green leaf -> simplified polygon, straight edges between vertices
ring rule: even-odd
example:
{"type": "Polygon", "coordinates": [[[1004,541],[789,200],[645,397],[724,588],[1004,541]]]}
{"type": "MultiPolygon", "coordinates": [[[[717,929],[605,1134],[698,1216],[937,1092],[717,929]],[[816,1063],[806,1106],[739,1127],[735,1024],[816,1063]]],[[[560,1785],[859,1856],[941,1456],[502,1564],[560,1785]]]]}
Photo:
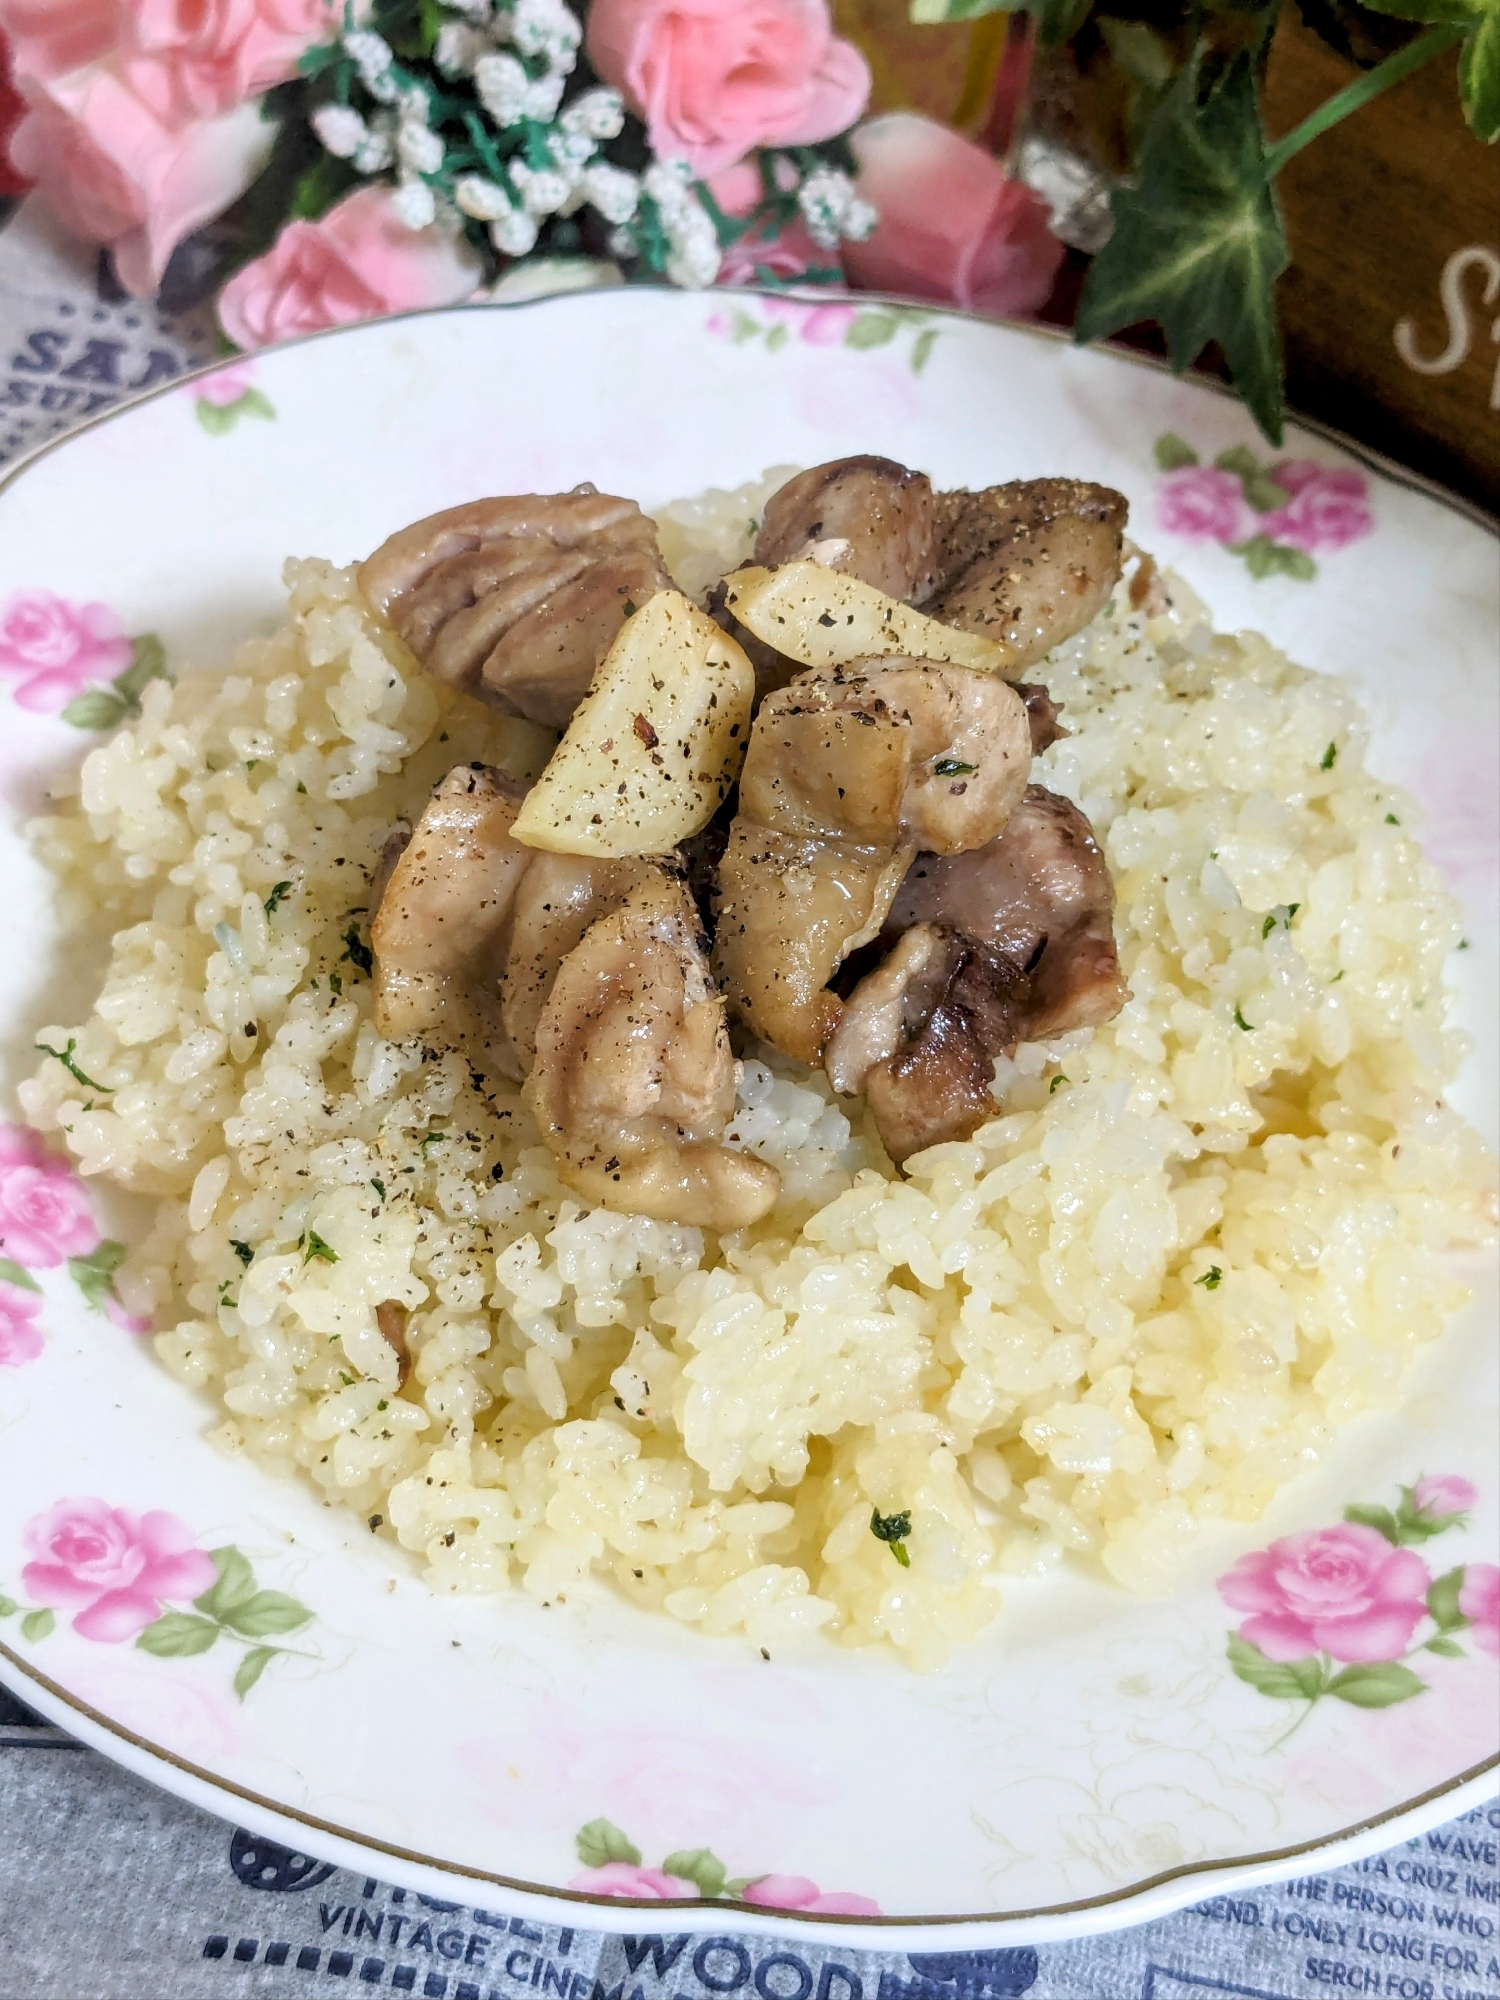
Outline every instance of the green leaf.
{"type": "Polygon", "coordinates": [[[165,649],[156,633],[139,634],[132,640],[133,652],[132,663],[113,681],[113,687],[125,700],[132,714],[139,712],[141,695],[147,684],[159,678],[172,679],[167,667],[165,649]]]}
{"type": "Polygon", "coordinates": [[[899,323],[893,315],[862,310],[856,316],[845,334],[844,345],[856,350],[869,350],[888,344],[896,335],[899,323]]]}
{"type": "Polygon", "coordinates": [[[1309,582],[1316,574],[1316,563],[1306,553],[1288,545],[1276,543],[1264,535],[1258,535],[1242,543],[1230,546],[1230,552],[1241,557],[1253,577],[1259,579],[1273,575],[1282,574],[1309,582]]]}
{"type": "Polygon", "coordinates": [[[1346,1507],[1343,1518],[1348,1522],[1373,1528],[1396,1547],[1400,1545],[1400,1533],[1394,1514],[1388,1509],[1378,1506],[1357,1504],[1346,1507]]]}
{"type": "Polygon", "coordinates": [[[296,183],[291,195],[288,220],[317,220],[357,183],[360,177],[350,164],[324,153],[296,183]]]}
{"type": "Polygon", "coordinates": [[[114,1296],[113,1275],[126,1258],[128,1248],[123,1244],[106,1238],[86,1257],[71,1257],[67,1260],[68,1270],[92,1310],[102,1310],[106,1297],[114,1296]]]}
{"type": "Polygon", "coordinates": [[[1396,1662],[1349,1666],[1328,1682],[1326,1693],[1359,1707],[1369,1709],[1383,1708],[1405,1700],[1426,1691],[1426,1683],[1408,1667],[1396,1662]]]}
{"type": "Polygon", "coordinates": [[[19,1607],[16,1602],[0,1593],[0,1618],[8,1617],[15,1614],[19,1607]]]}
{"type": "Polygon", "coordinates": [[[260,388],[250,387],[233,407],[242,415],[253,416],[272,421],[276,415],[275,407],[260,388]]]}
{"type": "Polygon", "coordinates": [[[1426,1602],[1429,1613],[1441,1631],[1446,1632],[1463,1628],[1470,1622],[1459,1608],[1459,1599],[1465,1579],[1465,1567],[1460,1565],[1434,1580],[1427,1593],[1426,1602]]]}
{"type": "Polygon", "coordinates": [[[221,436],[232,430],[237,419],[237,405],[217,405],[206,398],[198,398],[195,404],[196,419],[209,436],[221,436]]]}
{"type": "Polygon", "coordinates": [[[910,0],[909,19],[916,25],[935,25],[971,20],[996,12],[1017,12],[1016,0],[910,0]]]}
{"type": "Polygon", "coordinates": [[[1198,465],[1200,461],[1197,451],[1179,435],[1168,431],[1158,437],[1153,448],[1153,455],[1158,468],[1164,472],[1198,465]]]}
{"type": "Polygon", "coordinates": [[[0,1281],[22,1289],[37,1293],[41,1292],[41,1287],[32,1275],[12,1259],[0,1257],[0,1281]]]}
{"type": "Polygon", "coordinates": [[[1485,9],[1477,26],[1464,41],[1459,58],[1459,88],[1466,118],[1477,137],[1488,144],[1500,139],[1500,8],[1492,4],[1485,9]]]}
{"type": "Polygon", "coordinates": [[[1465,115],[1472,130],[1484,143],[1493,143],[1500,135],[1500,4],[1495,0],[1364,0],[1374,11],[1406,20],[1435,24],[1458,24],[1467,30],[1458,58],[1458,84],[1465,115]]]}
{"type": "Polygon", "coordinates": [[[1444,1657],[1465,1657],[1464,1649],[1451,1638],[1439,1635],[1426,1642],[1425,1650],[1444,1657]]]}
{"type": "Polygon", "coordinates": [[[1317,1655],[1286,1663],[1272,1661],[1257,1647],[1235,1635],[1228,1640],[1227,1654],[1232,1670],[1238,1678],[1271,1698],[1315,1701],[1325,1690],[1325,1668],[1317,1655]]]}
{"type": "Polygon", "coordinates": [[[303,1266],[315,1260],[335,1265],[339,1260],[338,1253],[315,1231],[307,1230],[299,1240],[299,1246],[303,1252],[303,1266]]]}
{"type": "Polygon", "coordinates": [[[56,1621],[53,1611],[49,1609],[38,1609],[30,1612],[23,1618],[20,1629],[24,1638],[31,1643],[45,1639],[54,1630],[56,1621]]]}
{"type": "Polygon", "coordinates": [[[911,370],[915,374],[921,374],[925,368],[939,333],[939,329],[929,328],[919,334],[912,347],[910,357],[911,370]]]}
{"type": "Polygon", "coordinates": [[[77,1047],[76,1037],[69,1037],[63,1050],[59,1051],[39,1041],[33,1045],[40,1051],[50,1055],[61,1062],[75,1080],[87,1088],[105,1095],[113,1094],[112,1088],[98,1084],[83,1071],[75,1059],[74,1052],[77,1047]]]}
{"type": "Polygon", "coordinates": [[[266,1647],[256,1647],[247,1652],[241,1661],[233,1678],[234,1692],[242,1701],[256,1683],[271,1660],[277,1656],[277,1649],[266,1647]]]}
{"type": "Polygon", "coordinates": [[[693,1882],[705,1897],[719,1897],[725,1889],[727,1877],[725,1865],[706,1847],[695,1850],[682,1850],[669,1855],[661,1864],[663,1872],[693,1882]]]}
{"type": "Polygon", "coordinates": [[[1264,172],[1265,151],[1252,57],[1244,53],[1199,102],[1199,68],[1191,63],[1172,85],[1144,135],[1136,186],[1120,186],[1112,197],[1114,232],[1093,263],[1075,319],[1075,338],[1086,343],[1152,318],[1163,327],[1174,371],[1182,374],[1210,340],[1219,341],[1238,387],[1262,431],[1278,445],[1282,435],[1282,365],[1273,289],[1289,258],[1277,200],[1264,172]]]}
{"type": "Polygon", "coordinates": [[[188,1657],[200,1654],[211,1648],[220,1634],[220,1627],[211,1620],[176,1612],[168,1612],[142,1631],[136,1641],[137,1648],[158,1657],[188,1657]]]}
{"type": "Polygon", "coordinates": [[[313,1615],[306,1607],[284,1593],[262,1589],[245,1602],[229,1607],[221,1613],[223,1623],[246,1637],[258,1638],[290,1632],[310,1621],[313,1615]]]}
{"type": "Polygon", "coordinates": [[[612,1861],[621,1861],[634,1865],[641,1865],[641,1852],[621,1829],[602,1816],[590,1822],[580,1829],[576,1837],[576,1850],[585,1867],[601,1867],[612,1861]]]}
{"type": "Polygon", "coordinates": [[[111,689],[90,688],[67,704],[61,712],[62,720],[81,730],[100,731],[115,727],[129,712],[129,704],[111,689]]]}
{"type": "Polygon", "coordinates": [[[256,1584],[250,1563],[234,1546],[225,1546],[208,1552],[218,1573],[215,1583],[194,1601],[196,1609],[211,1617],[222,1619],[234,1608],[247,1602],[256,1594],[256,1584]]]}

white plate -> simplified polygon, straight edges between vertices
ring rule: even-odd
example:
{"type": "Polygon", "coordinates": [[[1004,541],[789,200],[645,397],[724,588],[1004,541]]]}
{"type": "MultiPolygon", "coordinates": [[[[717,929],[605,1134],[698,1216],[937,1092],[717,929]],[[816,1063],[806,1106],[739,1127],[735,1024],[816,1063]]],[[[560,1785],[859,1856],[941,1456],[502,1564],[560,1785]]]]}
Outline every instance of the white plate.
{"type": "MultiPolygon", "coordinates": [[[[582,1824],[607,1817],[656,1865],[672,1850],[712,1847],[735,1877],[775,1872],[874,1900],[886,1916],[757,1917],[713,1902],[671,1910],[676,1930],[772,1927],[886,1943],[1051,1938],[1146,1918],[1206,1893],[1393,1843],[1488,1793],[1496,1748],[1495,1662],[1466,1638],[1461,1657],[1422,1656],[1423,1697],[1375,1711],[1326,1700],[1285,1747],[1271,1748],[1292,1711],[1232,1675],[1216,1575],[1280,1533],[1339,1522],[1347,1503],[1385,1503],[1423,1474],[1467,1479],[1479,1503],[1432,1551],[1435,1568],[1493,1560],[1498,1548],[1493,1264],[1479,1270],[1477,1302],[1425,1361],[1402,1413],[1359,1421],[1256,1528],[1216,1532],[1172,1601],[1144,1604],[1080,1575],[1010,1585],[998,1624],[936,1676],[820,1644],[775,1663],[638,1613],[598,1590],[549,1611],[524,1598],[437,1600],[397,1554],[294,1484],[273,1483],[202,1442],[206,1413],[131,1334],[84,1310],[62,1266],[41,1270],[43,1348],[0,1369],[0,1594],[0,1672],[23,1698],[137,1772],[267,1836],[425,1890],[560,1916],[582,1824]],[[242,1649],[169,1659],[27,1616],[25,1528],[64,1495],[137,1516],[165,1509],[201,1549],[237,1545],[262,1587],[293,1595],[315,1616],[241,1702],[230,1685],[242,1649]]],[[[1374,767],[1412,788],[1428,810],[1427,845],[1470,910],[1459,1013],[1481,1042],[1456,1097],[1495,1141],[1496,548],[1483,526],[1314,435],[1294,435],[1285,455],[1344,475],[1309,490],[1282,541],[1319,511],[1315,577],[1253,576],[1243,554],[1171,527],[1224,502],[1223,481],[1158,472],[1152,445],[1171,431],[1209,462],[1228,446],[1261,447],[1237,402],[1124,360],[961,317],[634,290],[393,321],[321,337],[129,407],[22,465],[0,495],[0,636],[13,592],[110,607],[124,633],[158,632],[173,662],[213,662],[281,616],[280,565],[288,551],[352,559],[404,521],[482,492],[563,488],[585,478],[652,503],[791,463],[874,449],[930,470],[944,486],[1068,471],[1123,488],[1136,529],[1210,601],[1219,627],[1258,626],[1306,664],[1352,676],[1375,713],[1374,767]]],[[[13,946],[0,957],[0,1021],[12,1083],[40,1020],[82,1015],[89,971],[61,956],[49,887],[17,831],[51,773],[89,741],[55,714],[14,705],[30,681],[0,654],[0,866],[13,946]]],[[[640,1929],[640,1906],[581,1894],[571,1921],[640,1929]]],[[[105,621],[95,622],[98,674],[118,672],[105,621]]]]}

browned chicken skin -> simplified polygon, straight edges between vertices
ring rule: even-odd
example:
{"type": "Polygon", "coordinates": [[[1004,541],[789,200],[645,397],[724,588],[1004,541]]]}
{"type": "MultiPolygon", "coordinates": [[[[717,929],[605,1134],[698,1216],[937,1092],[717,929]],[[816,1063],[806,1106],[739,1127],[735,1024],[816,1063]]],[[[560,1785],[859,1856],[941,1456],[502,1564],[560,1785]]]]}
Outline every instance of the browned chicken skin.
{"type": "Polygon", "coordinates": [[[389,618],[426,670],[512,714],[555,728],[565,727],[627,614],[671,582],[659,555],[655,525],[634,502],[599,493],[587,484],[562,495],[509,496],[471,502],[420,521],[390,537],[359,569],[360,585],[368,599],[389,618]]]}
{"type": "MultiPolygon", "coordinates": [[[[937,505],[928,477],[882,457],[856,456],[813,467],[785,483],[768,501],[751,561],[770,568],[811,555],[828,567],[850,574],[896,598],[918,603],[930,595],[938,577],[937,505]]],[[[710,606],[745,649],[756,671],[756,703],[800,674],[804,668],[740,625],[722,606],[717,592],[710,606]]]]}
{"type": "Polygon", "coordinates": [[[502,1021],[499,990],[515,895],[533,855],[510,836],[525,787],[501,772],[482,765],[457,767],[439,784],[408,842],[393,863],[372,924],[375,1026],[386,1037],[424,1036],[462,1050],[494,1073],[517,1079],[522,1072],[502,1021]]]}
{"type": "Polygon", "coordinates": [[[1022,797],[1031,760],[1030,728],[1023,701],[1005,681],[954,665],[893,659],[869,661],[829,675],[807,674],[767,699],[756,718],[740,779],[739,808],[721,864],[715,961],[732,1005],[757,1034],[785,1052],[814,1063],[838,1020],[842,1002],[827,986],[843,958],[876,935],[911,856],[921,847],[952,854],[993,839],[1022,797]]]}
{"type": "Polygon", "coordinates": [[[826,1069],[837,1090],[865,1093],[886,1148],[898,1163],[930,1144],[967,1136],[998,1109],[989,1091],[994,1057],[1019,1045],[1111,1020],[1129,996],[1120,973],[1112,926],[1114,887],[1085,816],[1069,800],[1033,785],[1001,835],[985,847],[956,856],[918,855],[892,902],[884,935],[894,940],[889,956],[855,987],[827,1049],[826,1069]]]}
{"type": "Polygon", "coordinates": [[[1012,482],[977,492],[955,491],[939,495],[942,574],[937,591],[925,609],[938,620],[1006,642],[1017,650],[1013,668],[1021,671],[1088,624],[1103,607],[1120,576],[1127,503],[1117,491],[1083,481],[1062,478],[1012,482]]]}
{"type": "Polygon", "coordinates": [[[681,1223],[732,1231],[759,1219],[774,1203],[781,1181],[774,1167],[720,1143],[734,1108],[735,1070],[721,999],[713,983],[694,904],[676,869],[652,864],[613,913],[594,922],[561,966],[537,1026],[536,1058],[524,1091],[564,1182],[589,1201],[681,1223]]]}
{"type": "Polygon", "coordinates": [[[818,559],[901,600],[920,604],[931,594],[939,574],[936,501],[928,477],[884,458],[860,455],[814,467],[789,480],[768,501],[752,559],[758,565],[774,567],[821,550],[818,559]]]}

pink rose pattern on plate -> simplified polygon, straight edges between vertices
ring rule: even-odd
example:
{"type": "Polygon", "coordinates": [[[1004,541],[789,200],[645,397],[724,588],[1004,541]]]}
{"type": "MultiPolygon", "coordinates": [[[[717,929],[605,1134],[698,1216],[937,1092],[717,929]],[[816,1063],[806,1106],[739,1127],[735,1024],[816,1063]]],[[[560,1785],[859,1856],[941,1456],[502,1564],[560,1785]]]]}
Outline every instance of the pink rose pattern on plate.
{"type": "Polygon", "coordinates": [[[150,680],[166,675],[165,655],[155,634],[126,637],[118,616],[104,603],[75,603],[42,588],[18,592],[0,605],[0,675],[14,677],[10,693],[17,706],[35,712],[56,714],[75,727],[91,730],[107,729],[140,710],[140,693],[150,680]]]}
{"type": "Polygon", "coordinates": [[[197,422],[211,436],[222,435],[233,429],[242,418],[253,417],[270,420],[276,416],[274,405],[253,380],[254,362],[248,359],[239,359],[188,385],[193,396],[197,422]]]}
{"type": "Polygon", "coordinates": [[[575,1849],[585,1868],[568,1882],[571,1890],[601,1895],[646,1900],[729,1900],[755,1907],[822,1914],[879,1916],[881,1907],[870,1898],[849,1892],[823,1892],[810,1878],[772,1873],[729,1879],[727,1868],[709,1848],[685,1849],[667,1856],[657,1868],[644,1865],[640,1849],[621,1828],[601,1817],[578,1830],[575,1849]]]}
{"type": "Polygon", "coordinates": [[[1158,493],[1157,516],[1163,530],[1194,540],[1215,541],[1242,559],[1253,578],[1281,575],[1308,582],[1317,575],[1315,555],[1335,552],[1373,531],[1374,522],[1367,479],[1351,467],[1326,467],[1309,460],[1288,459],[1264,465],[1246,445],[1221,451],[1211,466],[1202,464],[1194,447],[1170,431],[1157,438],[1153,455],[1163,475],[1158,493]]]}
{"type": "Polygon", "coordinates": [[[129,1644],[157,1658],[184,1658],[208,1651],[220,1638],[244,1648],[232,1681],[241,1700],[285,1647],[264,1643],[309,1624],[313,1613],[287,1594],[259,1588],[249,1561],[232,1544],[204,1551],[187,1522],[160,1509],[138,1515],[97,1497],[65,1498],[27,1524],[24,1543],[31,1558],[20,1572],[26,1603],[0,1595],[0,1621],[19,1615],[21,1637],[35,1645],[53,1634],[60,1611],[80,1638],[103,1644],[129,1644]]]}
{"type": "Polygon", "coordinates": [[[894,305],[864,306],[837,292],[825,301],[802,297],[758,300],[758,315],[739,303],[713,311],[706,324],[708,333],[730,339],[736,346],[760,340],[769,353],[780,352],[794,339],[813,347],[842,346],[861,351],[887,346],[909,331],[915,335],[906,357],[914,375],[923,372],[941,330],[927,324],[932,314],[922,309],[894,305]]]}
{"type": "Polygon", "coordinates": [[[91,1307],[115,1315],[121,1310],[112,1290],[113,1274],[125,1257],[125,1246],[101,1237],[83,1187],[67,1163],[47,1154],[40,1136],[28,1127],[0,1123],[0,1367],[17,1367],[39,1358],[45,1341],[36,1319],[41,1302],[36,1272],[65,1267],[91,1307]]]}
{"type": "Polygon", "coordinates": [[[1478,1494],[1470,1481],[1452,1474],[1426,1476],[1400,1489],[1398,1506],[1351,1505],[1338,1526],[1292,1534],[1240,1559],[1217,1583],[1230,1608],[1248,1614],[1227,1645],[1230,1664],[1237,1677],[1270,1698],[1305,1702],[1306,1706],[1279,1742],[1283,1742],[1326,1696],[1369,1710],[1391,1706],[1427,1691],[1429,1684],[1407,1663],[1423,1653],[1449,1658],[1465,1657],[1456,1635],[1467,1630],[1478,1649],[1500,1658],[1500,1569],[1492,1564],[1462,1564],[1436,1577],[1415,1549],[1436,1536],[1463,1526],[1478,1494]]]}

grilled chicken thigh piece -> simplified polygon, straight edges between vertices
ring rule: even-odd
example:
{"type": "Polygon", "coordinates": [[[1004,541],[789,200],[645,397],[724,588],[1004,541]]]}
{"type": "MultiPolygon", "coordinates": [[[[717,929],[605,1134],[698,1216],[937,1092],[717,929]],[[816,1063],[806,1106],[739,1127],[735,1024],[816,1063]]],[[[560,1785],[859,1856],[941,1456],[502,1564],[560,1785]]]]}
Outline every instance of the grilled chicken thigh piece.
{"type": "Polygon", "coordinates": [[[892,902],[884,935],[892,940],[891,953],[854,988],[828,1047],[824,1066],[838,1091],[865,1093],[884,1143],[897,1163],[929,1145],[966,1136],[998,1110],[990,1091],[994,1057],[1019,1045],[1110,1020],[1130,996],[1120,973],[1112,926],[1114,886],[1086,818],[1069,800],[1033,785],[999,837],[982,848],[955,856],[919,854],[892,902]]]}
{"type": "Polygon", "coordinates": [[[734,1107],[735,1069],[721,999],[713,983],[695,908],[680,874],[669,864],[653,863],[613,913],[594,922],[562,963],[538,1022],[535,1061],[524,1092],[564,1182],[591,1203],[723,1231],[747,1226],[771,1208],[781,1185],[778,1171],[753,1156],[720,1144],[734,1107]]]}
{"type": "Polygon", "coordinates": [[[506,496],[474,501],[418,521],[389,538],[360,568],[359,581],[367,598],[387,616],[426,670],[512,714],[558,729],[565,727],[626,616],[671,582],[658,550],[655,524],[635,504],[583,485],[566,494],[506,496]]]}
{"type": "Polygon", "coordinates": [[[522,1069],[504,1028],[499,991],[516,891],[534,855],[510,836],[525,786],[487,765],[464,765],[450,772],[433,794],[410,839],[392,865],[372,924],[375,1026],[384,1037],[422,1036],[463,1051],[494,1074],[518,1079],[522,1069]]]}
{"type": "Polygon", "coordinates": [[[740,780],[739,808],[720,867],[715,962],[731,1005],[757,1034],[787,1053],[816,1063],[842,1005],[827,986],[841,960],[878,933],[909,860],[921,847],[953,854],[993,839],[1022,798],[1031,759],[1030,727],[1023,701],[1006,681],[960,667],[895,658],[868,661],[832,674],[806,674],[766,700],[756,719],[740,780]]]}
{"type": "Polygon", "coordinates": [[[1083,481],[1057,478],[1013,482],[975,492],[958,490],[938,495],[942,578],[925,610],[940,621],[1005,641],[1017,650],[1013,668],[1019,672],[1089,623],[1103,607],[1120,576],[1127,502],[1117,491],[1083,481]]]}
{"type": "Polygon", "coordinates": [[[904,601],[919,605],[931,594],[939,575],[936,499],[928,477],[881,457],[857,456],[827,463],[798,474],[768,500],[752,560],[765,568],[811,556],[904,601]]]}

